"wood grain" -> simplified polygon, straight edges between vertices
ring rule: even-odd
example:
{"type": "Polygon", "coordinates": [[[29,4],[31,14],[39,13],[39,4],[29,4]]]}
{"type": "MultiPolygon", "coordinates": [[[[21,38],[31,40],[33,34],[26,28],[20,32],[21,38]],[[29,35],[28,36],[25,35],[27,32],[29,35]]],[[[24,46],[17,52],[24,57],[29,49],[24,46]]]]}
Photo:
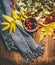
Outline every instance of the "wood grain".
{"type": "MultiPolygon", "coordinates": [[[[55,40],[54,40],[47,35],[45,39],[43,40],[44,46],[44,51],[45,49],[43,56],[41,56],[35,59],[33,63],[31,62],[30,61],[28,65],[44,65],[42,64],[47,65],[55,65],[54,61],[55,63],[55,40]]],[[[3,57],[1,58],[6,58],[15,63],[17,64],[15,65],[23,65],[23,58],[19,52],[14,51],[8,52],[2,40],[0,38],[0,58],[3,57]]],[[[35,31],[37,32],[33,33],[33,37],[36,42],[36,44],[39,44],[39,40],[40,32],[39,31],[35,31]]],[[[0,61],[1,61],[1,60],[0,59],[0,61]]]]}

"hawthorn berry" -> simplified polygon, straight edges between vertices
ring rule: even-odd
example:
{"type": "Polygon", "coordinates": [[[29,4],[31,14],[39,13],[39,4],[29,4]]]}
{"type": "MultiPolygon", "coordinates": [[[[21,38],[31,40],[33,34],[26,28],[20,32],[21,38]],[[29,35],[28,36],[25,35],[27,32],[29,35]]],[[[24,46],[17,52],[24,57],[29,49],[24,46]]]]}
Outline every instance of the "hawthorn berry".
{"type": "Polygon", "coordinates": [[[36,28],[37,24],[36,20],[33,18],[27,18],[25,21],[25,25],[28,30],[31,30],[36,28]]]}
{"type": "Polygon", "coordinates": [[[52,20],[50,17],[46,17],[45,20],[44,24],[47,24],[53,21],[52,20]]]}

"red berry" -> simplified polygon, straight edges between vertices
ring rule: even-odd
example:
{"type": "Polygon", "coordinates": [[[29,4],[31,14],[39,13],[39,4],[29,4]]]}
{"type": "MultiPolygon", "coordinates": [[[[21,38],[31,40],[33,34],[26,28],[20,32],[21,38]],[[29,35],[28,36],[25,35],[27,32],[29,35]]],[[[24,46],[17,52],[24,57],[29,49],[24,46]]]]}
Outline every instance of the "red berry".
{"type": "Polygon", "coordinates": [[[30,26],[30,24],[27,24],[27,26],[30,26]]]}
{"type": "Polygon", "coordinates": [[[31,30],[36,28],[37,24],[35,19],[33,18],[27,18],[25,22],[25,24],[28,30],[31,30]]]}
{"type": "Polygon", "coordinates": [[[30,25],[26,28],[30,30],[32,29],[30,25]]]}
{"type": "Polygon", "coordinates": [[[31,30],[31,27],[27,27],[28,30],[31,30]]]}
{"type": "Polygon", "coordinates": [[[32,25],[31,21],[29,24],[30,25],[32,25]]]}
{"type": "Polygon", "coordinates": [[[32,23],[30,21],[26,21],[27,24],[32,23]]]}
{"type": "Polygon", "coordinates": [[[30,30],[33,28],[29,27],[29,31],[30,30]]]}
{"type": "Polygon", "coordinates": [[[46,17],[45,20],[44,24],[47,24],[53,21],[52,20],[50,17],[46,17]]]}

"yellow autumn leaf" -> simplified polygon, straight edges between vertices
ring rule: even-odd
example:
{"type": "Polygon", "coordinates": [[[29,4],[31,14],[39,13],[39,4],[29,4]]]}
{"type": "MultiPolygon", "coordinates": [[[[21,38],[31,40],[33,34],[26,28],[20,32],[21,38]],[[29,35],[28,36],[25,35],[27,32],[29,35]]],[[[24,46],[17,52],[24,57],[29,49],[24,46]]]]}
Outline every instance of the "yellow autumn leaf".
{"type": "Polygon", "coordinates": [[[10,29],[9,34],[13,33],[12,32],[12,31],[16,32],[16,26],[15,22],[11,22],[10,25],[10,29]]]}
{"type": "Polygon", "coordinates": [[[46,31],[45,27],[43,27],[39,30],[42,31],[44,31],[42,32],[46,31]]]}
{"type": "Polygon", "coordinates": [[[9,25],[11,23],[5,22],[0,23],[3,25],[9,25]]]}
{"type": "Polygon", "coordinates": [[[52,32],[49,31],[47,34],[50,36],[52,35],[52,32]]]}
{"type": "Polygon", "coordinates": [[[0,24],[5,25],[2,29],[3,31],[9,29],[10,29],[9,34],[11,34],[14,29],[14,33],[16,30],[16,26],[15,22],[3,22],[0,24]]]}
{"type": "Polygon", "coordinates": [[[47,33],[50,37],[51,37],[54,39],[55,39],[54,35],[53,37],[52,36],[52,35],[55,28],[55,22],[51,22],[53,23],[45,24],[41,24],[42,27],[39,29],[42,33],[41,33],[40,37],[39,42],[43,40],[47,33]],[[45,35],[44,33],[45,31],[45,35]]]}
{"type": "Polygon", "coordinates": [[[15,23],[22,28],[23,28],[23,25],[21,21],[17,20],[16,19],[15,23]]]}
{"type": "Polygon", "coordinates": [[[2,16],[9,22],[3,22],[0,24],[4,25],[8,25],[6,26],[5,26],[1,29],[4,30],[10,29],[9,32],[9,34],[11,34],[13,30],[15,33],[16,29],[16,24],[20,26],[22,29],[23,27],[22,22],[19,20],[17,19],[20,18],[21,19],[14,10],[12,10],[12,14],[13,18],[9,16],[5,15],[2,16]]]}
{"type": "Polygon", "coordinates": [[[25,19],[21,14],[21,20],[24,21],[25,21],[25,19]]]}
{"type": "Polygon", "coordinates": [[[9,34],[11,34],[13,29],[12,28],[12,23],[11,21],[10,27],[9,34]]]}
{"type": "Polygon", "coordinates": [[[13,21],[12,23],[12,27],[14,31],[15,33],[16,31],[16,25],[13,21]]]}
{"type": "Polygon", "coordinates": [[[22,22],[20,20],[22,19],[17,15],[17,14],[13,9],[12,12],[12,16],[14,17],[15,21],[14,22],[22,28],[23,28],[22,22]],[[18,19],[20,19],[19,21],[18,19]]]}
{"type": "Polygon", "coordinates": [[[28,18],[23,10],[19,10],[21,11],[21,14],[25,19],[28,18]]]}
{"type": "Polygon", "coordinates": [[[9,29],[10,25],[7,25],[2,28],[3,31],[9,29]]]}
{"type": "Polygon", "coordinates": [[[54,29],[51,27],[49,29],[50,32],[53,32],[54,29]]]}
{"type": "Polygon", "coordinates": [[[13,9],[12,11],[12,15],[14,19],[20,19],[20,15],[19,17],[18,15],[13,9]]]}
{"type": "Polygon", "coordinates": [[[3,16],[6,20],[10,22],[14,21],[15,20],[11,17],[6,15],[3,15],[3,16]]]}
{"type": "Polygon", "coordinates": [[[46,32],[42,32],[40,36],[39,41],[40,42],[43,40],[46,35],[46,32]]]}
{"type": "Polygon", "coordinates": [[[44,27],[48,26],[48,23],[47,25],[42,23],[43,24],[39,23],[40,25],[44,27]]]}
{"type": "Polygon", "coordinates": [[[50,25],[51,28],[55,29],[55,22],[52,22],[50,25]]]}

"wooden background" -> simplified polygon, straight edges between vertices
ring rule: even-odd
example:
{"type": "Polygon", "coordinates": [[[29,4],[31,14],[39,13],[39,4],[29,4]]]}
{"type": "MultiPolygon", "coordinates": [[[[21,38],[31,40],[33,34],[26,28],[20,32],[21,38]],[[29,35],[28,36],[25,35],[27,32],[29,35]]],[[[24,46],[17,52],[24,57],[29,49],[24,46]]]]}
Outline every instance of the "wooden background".
{"type": "MultiPolygon", "coordinates": [[[[55,40],[54,40],[47,35],[45,39],[43,40],[44,46],[44,51],[45,49],[43,56],[41,56],[35,59],[34,62],[29,62],[28,65],[55,65],[55,40]]],[[[0,65],[24,65],[23,62],[23,58],[20,54],[19,52],[14,51],[8,52],[4,45],[4,44],[0,38],[0,65]]],[[[36,45],[39,41],[39,37],[40,33],[39,31],[35,31],[37,32],[33,33],[33,37],[36,42],[36,45]]],[[[25,63],[25,65],[26,65],[26,64],[25,63]]]]}

